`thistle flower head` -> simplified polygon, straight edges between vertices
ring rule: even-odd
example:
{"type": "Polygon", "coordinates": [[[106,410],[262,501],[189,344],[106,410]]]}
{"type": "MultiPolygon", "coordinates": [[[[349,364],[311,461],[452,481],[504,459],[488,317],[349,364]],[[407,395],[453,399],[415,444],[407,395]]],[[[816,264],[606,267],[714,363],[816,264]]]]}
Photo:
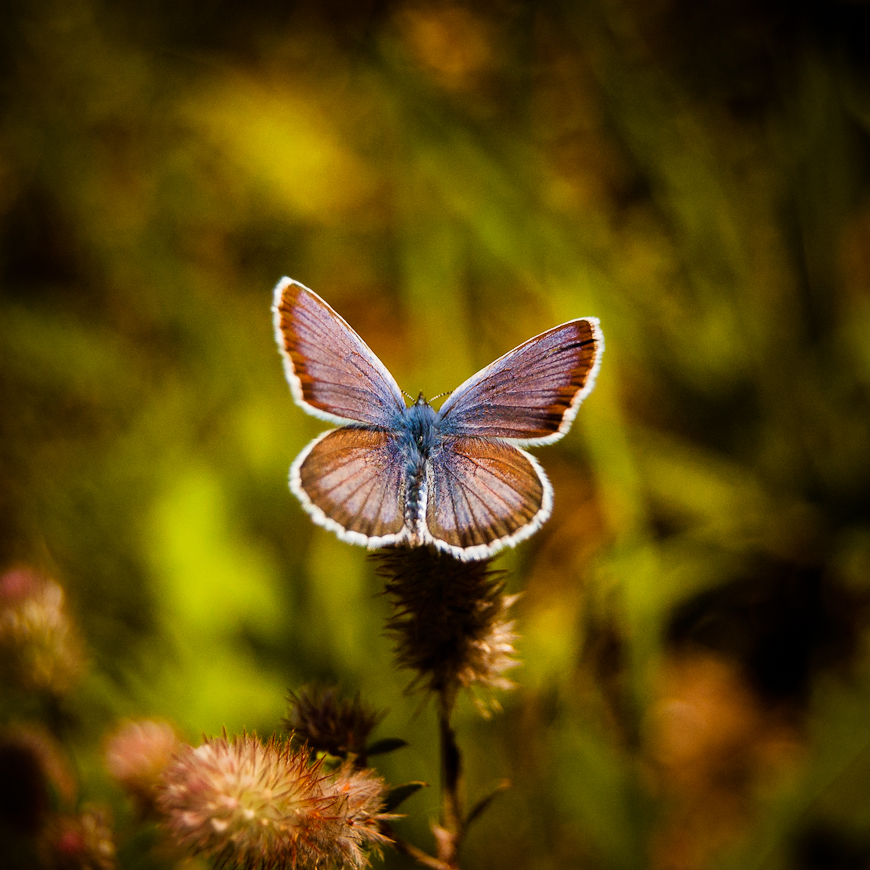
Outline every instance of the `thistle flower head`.
{"type": "Polygon", "coordinates": [[[323,751],[343,759],[350,754],[364,758],[369,735],[383,716],[364,704],[358,694],[351,700],[341,699],[337,688],[309,687],[290,694],[288,715],[284,722],[296,747],[305,744],[314,752],[323,751]]]}
{"type": "Polygon", "coordinates": [[[84,662],[80,640],[67,611],[63,589],[54,581],[43,577],[28,569],[13,569],[0,576],[0,658],[3,674],[7,679],[27,690],[39,690],[62,694],[69,690],[82,671],[84,662]]]}
{"type": "MultiPolygon", "coordinates": [[[[514,623],[506,614],[518,596],[504,594],[505,572],[492,570],[490,560],[464,562],[426,548],[396,548],[377,555],[378,573],[387,580],[385,592],[392,602],[393,612],[387,623],[388,632],[395,638],[395,652],[399,665],[417,671],[412,687],[421,686],[452,698],[459,689],[483,689],[491,706],[498,706],[492,694],[495,689],[511,689],[514,685],[505,673],[517,665],[514,623]]],[[[479,705],[485,711],[484,699],[478,698],[479,705]]]]}
{"type": "Polygon", "coordinates": [[[355,789],[340,788],[315,764],[310,764],[308,751],[295,751],[290,744],[271,738],[266,744],[247,734],[231,739],[224,737],[208,740],[196,748],[184,746],[165,771],[158,804],[165,817],[169,832],[180,845],[213,858],[221,866],[252,868],[309,868],[347,863],[360,868],[368,863],[362,846],[370,843],[378,846],[384,838],[364,823],[369,816],[376,817],[377,806],[350,800],[355,789]]]}
{"type": "Polygon", "coordinates": [[[143,811],[150,810],[156,798],[161,776],[179,745],[179,740],[173,728],[166,722],[150,720],[139,720],[124,723],[112,734],[106,743],[104,757],[108,772],[139,804],[143,811]]]}

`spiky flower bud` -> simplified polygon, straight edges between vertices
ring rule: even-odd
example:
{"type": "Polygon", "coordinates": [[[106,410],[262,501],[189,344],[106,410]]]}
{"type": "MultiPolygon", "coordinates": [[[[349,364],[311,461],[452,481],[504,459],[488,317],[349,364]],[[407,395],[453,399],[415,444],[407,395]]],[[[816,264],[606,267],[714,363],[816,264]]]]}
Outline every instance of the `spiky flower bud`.
{"type": "Polygon", "coordinates": [[[38,690],[61,694],[67,692],[82,672],[84,663],[81,643],[67,611],[63,589],[54,581],[43,577],[28,569],[13,569],[0,576],[0,660],[3,664],[2,673],[9,681],[27,690],[38,690]]]}
{"type": "Polygon", "coordinates": [[[174,728],[166,722],[150,720],[126,721],[112,734],[106,743],[104,757],[108,772],[137,802],[144,813],[150,811],[156,798],[162,775],[180,744],[174,728]]]}
{"type": "Polygon", "coordinates": [[[387,580],[386,593],[393,603],[393,613],[387,624],[388,631],[395,639],[395,650],[398,664],[418,672],[411,687],[420,686],[452,698],[458,689],[484,690],[484,697],[476,696],[482,710],[486,710],[485,702],[497,707],[492,691],[514,688],[514,683],[504,674],[519,663],[516,657],[514,622],[506,615],[518,596],[504,594],[505,572],[492,570],[490,560],[464,562],[426,548],[397,548],[377,554],[378,573],[387,580]]]}
{"type": "Polygon", "coordinates": [[[318,752],[322,751],[343,759],[351,754],[361,758],[365,758],[367,742],[372,731],[383,716],[364,704],[358,694],[351,700],[341,699],[337,688],[315,687],[304,688],[290,695],[288,715],[284,722],[296,747],[306,744],[311,751],[318,752]]]}
{"type": "Polygon", "coordinates": [[[158,803],[173,839],[194,852],[212,857],[218,864],[253,870],[257,868],[307,868],[348,865],[363,867],[369,862],[363,848],[368,845],[379,846],[385,839],[376,826],[385,785],[372,774],[377,790],[367,780],[330,778],[319,764],[310,764],[308,751],[295,751],[290,743],[271,738],[266,744],[247,734],[234,738],[212,738],[196,748],[184,746],[166,770],[158,803]]]}

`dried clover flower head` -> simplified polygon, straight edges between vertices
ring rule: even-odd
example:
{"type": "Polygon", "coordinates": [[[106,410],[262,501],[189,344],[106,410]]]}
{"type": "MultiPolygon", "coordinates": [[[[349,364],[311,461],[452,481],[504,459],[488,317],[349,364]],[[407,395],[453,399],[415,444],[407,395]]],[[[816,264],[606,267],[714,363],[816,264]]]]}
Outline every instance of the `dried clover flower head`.
{"type": "Polygon", "coordinates": [[[117,866],[115,846],[112,835],[110,816],[107,809],[98,807],[88,807],[75,816],[60,816],[52,821],[43,842],[43,852],[47,865],[55,870],[113,870],[117,866]]]}
{"type": "Polygon", "coordinates": [[[7,679],[27,690],[40,690],[60,694],[67,692],[80,675],[84,664],[81,644],[67,610],[63,589],[54,581],[43,577],[28,569],[19,568],[7,572],[0,577],[0,659],[3,663],[2,670],[7,679]]]}
{"type": "Polygon", "coordinates": [[[179,746],[179,740],[173,728],[166,722],[151,720],[138,720],[124,723],[111,735],[106,744],[104,755],[107,770],[139,803],[143,810],[149,810],[155,801],[162,774],[179,746]]]}
{"type": "Polygon", "coordinates": [[[367,822],[368,816],[376,819],[384,784],[376,801],[360,803],[352,798],[361,786],[341,787],[321,770],[321,765],[309,763],[309,754],[273,737],[265,744],[248,734],[234,738],[222,737],[208,740],[196,748],[184,746],[166,770],[158,802],[171,835],[182,846],[215,859],[218,864],[246,868],[311,868],[340,864],[362,867],[369,863],[363,847],[369,845],[379,846],[385,838],[367,822]]]}
{"type": "Polygon", "coordinates": [[[492,570],[490,560],[464,562],[426,548],[396,548],[377,555],[378,573],[387,579],[386,592],[394,607],[387,624],[388,631],[395,639],[397,663],[418,673],[411,686],[421,685],[452,699],[459,689],[483,689],[491,706],[498,706],[491,693],[515,687],[505,673],[517,665],[515,623],[506,615],[518,596],[504,594],[504,572],[492,570]]]}
{"type": "Polygon", "coordinates": [[[358,693],[352,700],[341,699],[337,688],[309,687],[290,694],[288,715],[284,722],[296,747],[305,743],[312,752],[323,751],[337,757],[344,758],[351,754],[364,759],[369,735],[383,716],[363,703],[358,693]]]}

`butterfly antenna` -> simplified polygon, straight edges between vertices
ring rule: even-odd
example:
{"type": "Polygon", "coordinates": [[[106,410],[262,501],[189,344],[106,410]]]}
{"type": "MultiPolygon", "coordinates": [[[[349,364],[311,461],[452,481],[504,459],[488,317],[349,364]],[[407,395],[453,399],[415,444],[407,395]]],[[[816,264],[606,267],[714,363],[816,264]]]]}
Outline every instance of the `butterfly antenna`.
{"type": "Polygon", "coordinates": [[[451,391],[443,392],[435,396],[430,400],[423,399],[422,391],[416,399],[405,391],[401,390],[404,397],[412,404],[416,403],[422,399],[427,402],[433,402],[445,396],[450,395],[451,391]]]}

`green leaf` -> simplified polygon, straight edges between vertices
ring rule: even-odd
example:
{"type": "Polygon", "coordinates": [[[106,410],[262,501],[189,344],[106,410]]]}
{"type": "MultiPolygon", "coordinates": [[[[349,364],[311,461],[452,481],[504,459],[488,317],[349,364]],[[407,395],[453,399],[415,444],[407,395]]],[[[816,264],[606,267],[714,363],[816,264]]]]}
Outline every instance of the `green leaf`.
{"type": "Polygon", "coordinates": [[[417,781],[413,781],[395,787],[388,792],[385,800],[384,811],[391,812],[395,809],[408,798],[422,788],[428,787],[428,783],[417,781]]]}
{"type": "Polygon", "coordinates": [[[512,783],[508,780],[502,780],[493,787],[490,792],[478,801],[467,815],[465,822],[466,830],[470,824],[480,816],[496,796],[512,787],[512,783]]]}
{"type": "Polygon", "coordinates": [[[408,746],[408,742],[400,738],[384,738],[373,743],[367,748],[366,753],[369,756],[385,754],[396,750],[408,746]]]}

